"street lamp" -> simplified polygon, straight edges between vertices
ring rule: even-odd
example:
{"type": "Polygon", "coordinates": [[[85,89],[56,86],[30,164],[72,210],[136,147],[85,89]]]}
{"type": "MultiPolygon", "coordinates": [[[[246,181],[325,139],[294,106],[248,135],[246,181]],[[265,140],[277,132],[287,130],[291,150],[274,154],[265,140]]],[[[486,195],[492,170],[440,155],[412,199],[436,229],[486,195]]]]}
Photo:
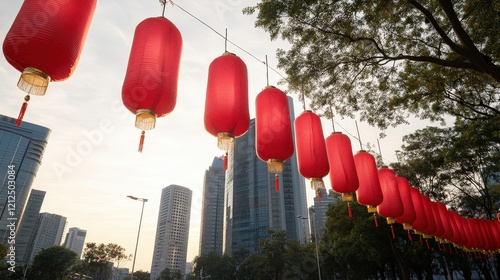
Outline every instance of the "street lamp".
{"type": "Polygon", "coordinates": [[[133,274],[134,272],[135,263],[138,245],[139,240],[140,232],[142,221],[143,213],[145,202],[147,202],[149,200],[145,198],[139,198],[134,196],[130,196],[129,194],[128,198],[135,200],[141,201],[142,203],[142,207],[139,225],[136,243],[134,255],[132,268],[131,275],[131,280],[135,279],[134,278],[133,274]]]}
{"type": "MultiPolygon", "coordinates": [[[[322,280],[321,275],[320,267],[319,254],[318,248],[317,231],[315,219],[312,219],[314,232],[315,241],[316,255],[317,264],[318,274],[319,280],[322,280]]],[[[308,219],[308,217],[304,217],[300,215],[296,217],[299,219],[303,219],[304,220],[308,219]]]]}

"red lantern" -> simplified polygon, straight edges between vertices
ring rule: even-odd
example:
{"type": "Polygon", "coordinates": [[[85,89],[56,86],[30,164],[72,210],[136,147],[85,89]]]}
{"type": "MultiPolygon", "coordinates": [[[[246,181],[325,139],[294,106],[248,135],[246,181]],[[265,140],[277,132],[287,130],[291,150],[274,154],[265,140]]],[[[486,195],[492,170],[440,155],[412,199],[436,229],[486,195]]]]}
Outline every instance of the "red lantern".
{"type": "Polygon", "coordinates": [[[234,138],[242,135],[248,131],[250,122],[248,103],[248,77],[246,65],[240,58],[232,53],[226,52],[223,55],[217,58],[210,64],[209,68],[204,120],[205,128],[209,133],[218,138],[218,148],[222,150],[228,151],[234,148],[234,138]]]}
{"type": "Polygon", "coordinates": [[[126,108],[136,115],[135,126],[142,130],[141,140],[139,146],[139,151],[142,152],[144,137],[144,131],[155,128],[156,118],[165,116],[173,110],[176,104],[178,76],[182,44],[182,38],[180,33],[173,23],[163,17],[144,19],[136,28],[133,41],[126,74],[122,89],[122,99],[126,108]]]}
{"type": "Polygon", "coordinates": [[[318,199],[321,199],[320,190],[325,188],[323,180],[323,177],[327,176],[329,171],[329,164],[326,149],[325,141],[320,117],[310,111],[304,111],[299,117],[295,119],[294,125],[295,131],[295,142],[297,154],[297,160],[299,173],[304,177],[311,180],[311,188],[316,191],[318,199]]]}
{"type": "Polygon", "coordinates": [[[462,224],[463,217],[461,217],[458,213],[454,211],[450,211],[451,215],[451,216],[456,227],[456,232],[457,238],[454,231],[454,237],[453,235],[454,240],[456,237],[456,241],[452,241],[456,244],[460,246],[466,246],[464,245],[468,242],[467,238],[468,238],[465,232],[465,230],[462,224]]]}
{"type": "Polygon", "coordinates": [[[354,157],[357,175],[359,182],[359,187],[356,192],[357,200],[359,204],[367,206],[369,213],[376,213],[377,207],[383,200],[383,196],[380,185],[379,180],[377,168],[374,156],[369,153],[365,151],[359,151],[354,157]]]}
{"type": "Polygon", "coordinates": [[[424,205],[422,200],[422,196],[418,189],[414,188],[415,187],[410,187],[410,189],[416,217],[412,224],[412,228],[414,229],[416,234],[422,234],[422,229],[426,228],[427,226],[427,220],[426,213],[424,209],[424,205]]]}
{"type": "Polygon", "coordinates": [[[436,229],[433,234],[437,239],[442,238],[442,236],[445,231],[443,223],[441,219],[441,215],[440,214],[438,204],[437,206],[436,202],[430,201],[432,207],[431,207],[434,218],[436,229]]]}
{"type": "Polygon", "coordinates": [[[399,223],[403,224],[403,228],[406,230],[412,230],[412,225],[411,225],[416,218],[416,216],[414,207],[411,194],[411,190],[407,179],[403,177],[396,176],[396,179],[401,198],[403,207],[403,215],[396,217],[395,221],[399,223]]]}
{"type": "Polygon", "coordinates": [[[425,195],[421,194],[422,204],[423,202],[423,208],[426,214],[427,226],[421,230],[423,234],[424,233],[423,237],[426,238],[431,238],[435,233],[437,229],[436,222],[435,222],[433,210],[431,202],[429,198],[425,195]]]}
{"type": "Polygon", "coordinates": [[[275,174],[276,191],[279,191],[279,186],[278,173],[283,173],[283,163],[293,155],[294,150],[288,98],[284,92],[274,87],[268,86],[256,96],[256,115],[255,119],[256,139],[256,150],[257,156],[268,164],[268,171],[275,174]]]}
{"type": "Polygon", "coordinates": [[[342,194],[343,201],[353,201],[353,193],[357,191],[359,183],[353,156],[351,143],[349,138],[344,134],[338,132],[334,132],[328,137],[327,137],[325,142],[329,164],[330,169],[329,171],[329,175],[332,188],[335,192],[342,194]]]}
{"type": "Polygon", "coordinates": [[[7,60],[11,65],[22,73],[17,86],[27,93],[16,124],[20,125],[29,101],[29,94],[38,95],[44,95],[50,81],[61,81],[69,78],[74,71],[80,56],[96,5],[96,0],[80,1],[52,1],[49,6],[46,0],[25,0],[3,42],[3,51],[7,60]]]}
{"type": "Polygon", "coordinates": [[[395,172],[387,167],[383,167],[378,170],[378,176],[383,197],[383,201],[377,207],[377,211],[379,215],[386,218],[388,224],[392,224],[395,222],[395,218],[401,216],[404,212],[404,210],[396,178],[395,172]]]}
{"type": "Polygon", "coordinates": [[[450,219],[448,215],[448,211],[446,207],[443,203],[439,202],[434,202],[437,206],[438,211],[443,228],[443,233],[439,236],[442,238],[446,240],[450,240],[450,239],[453,235],[453,230],[452,226],[450,222],[450,219]]]}

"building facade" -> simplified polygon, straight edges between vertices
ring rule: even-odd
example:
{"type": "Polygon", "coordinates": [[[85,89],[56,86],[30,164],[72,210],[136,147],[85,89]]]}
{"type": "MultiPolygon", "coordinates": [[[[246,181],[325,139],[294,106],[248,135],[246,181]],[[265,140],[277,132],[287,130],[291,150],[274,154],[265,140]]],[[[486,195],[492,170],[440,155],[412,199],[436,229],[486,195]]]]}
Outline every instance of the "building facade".
{"type": "MultiPolygon", "coordinates": [[[[284,172],[279,175],[280,185],[280,192],[275,192],[275,175],[268,173],[267,164],[257,157],[255,147],[255,119],[251,120],[249,132],[235,140],[235,149],[229,153],[228,168],[226,172],[224,220],[224,242],[223,246],[224,252],[229,255],[241,249],[245,249],[254,253],[258,248],[258,240],[267,236],[270,229],[276,231],[285,230],[288,239],[300,241],[307,235],[308,231],[297,217],[302,216],[307,217],[307,202],[304,178],[299,173],[295,154],[284,163],[284,172]]],[[[293,99],[289,96],[289,101],[292,124],[294,120],[293,99]]]]}
{"type": "Polygon", "coordinates": [[[66,225],[66,217],[61,216],[56,214],[48,213],[40,213],[36,228],[36,235],[32,246],[30,252],[30,260],[33,260],[38,252],[43,249],[56,245],[60,245],[62,240],[62,236],[66,225]]]}
{"type": "Polygon", "coordinates": [[[223,239],[224,201],[225,172],[222,158],[215,157],[209,169],[205,171],[203,191],[203,195],[201,215],[200,242],[199,251],[200,256],[213,252],[221,256],[223,251],[222,249],[223,239]]]}
{"type": "Polygon", "coordinates": [[[40,190],[32,189],[27,203],[25,209],[23,217],[20,223],[15,242],[16,242],[16,249],[17,261],[20,263],[26,263],[29,261],[31,248],[33,245],[36,235],[36,229],[41,209],[46,192],[40,190]]]}
{"type": "Polygon", "coordinates": [[[327,189],[320,189],[320,198],[318,201],[318,196],[314,197],[314,207],[310,207],[309,211],[311,222],[310,224],[312,233],[313,235],[317,234],[318,241],[320,240],[324,233],[324,229],[327,218],[326,212],[327,212],[329,205],[337,203],[338,197],[336,197],[333,190],[331,188],[327,189]]]}
{"type": "Polygon", "coordinates": [[[68,230],[64,243],[64,246],[77,253],[78,257],[81,258],[85,242],[86,235],[87,231],[79,228],[77,227],[73,227],[68,230]]]}
{"type": "Polygon", "coordinates": [[[162,271],[167,268],[171,271],[179,271],[184,275],[186,266],[187,250],[189,234],[190,214],[191,210],[192,192],[189,188],[176,185],[170,185],[162,190],[157,226],[151,271],[151,279],[153,280],[159,277],[162,271]]]}
{"type": "Polygon", "coordinates": [[[10,235],[12,235],[11,230],[6,226],[12,222],[18,225],[22,218],[34,179],[42,161],[43,153],[48,141],[50,130],[44,127],[26,122],[22,122],[19,128],[15,126],[16,119],[0,115],[0,242],[7,243],[10,235]]]}

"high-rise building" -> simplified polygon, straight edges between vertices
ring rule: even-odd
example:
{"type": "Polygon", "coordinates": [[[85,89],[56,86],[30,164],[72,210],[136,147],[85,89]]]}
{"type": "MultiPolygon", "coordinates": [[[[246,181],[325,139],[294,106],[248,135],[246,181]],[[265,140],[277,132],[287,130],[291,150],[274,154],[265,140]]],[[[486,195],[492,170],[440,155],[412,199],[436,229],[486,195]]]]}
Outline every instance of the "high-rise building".
{"type": "Polygon", "coordinates": [[[87,231],[79,228],[77,227],[71,227],[73,228],[69,228],[68,232],[67,232],[64,244],[64,246],[77,253],[78,257],[80,258],[82,254],[86,236],[87,231]]]}
{"type": "Polygon", "coordinates": [[[212,251],[222,256],[223,233],[224,200],[225,171],[223,165],[223,159],[216,157],[213,160],[212,164],[205,173],[203,191],[203,195],[201,215],[200,244],[199,251],[199,255],[205,255],[212,251]]]}
{"type": "Polygon", "coordinates": [[[29,250],[33,245],[34,240],[36,235],[36,227],[40,213],[40,209],[41,209],[46,192],[40,190],[32,189],[27,203],[25,209],[23,217],[19,224],[19,228],[16,235],[16,260],[20,263],[27,263],[30,257],[29,250]]]}
{"type": "MultiPolygon", "coordinates": [[[[224,253],[231,254],[243,248],[251,252],[258,250],[258,240],[268,235],[269,228],[276,231],[285,230],[288,239],[300,241],[307,237],[307,232],[301,221],[296,217],[300,216],[307,217],[307,202],[304,178],[299,173],[295,154],[284,163],[284,171],[279,175],[280,185],[280,192],[275,192],[275,174],[268,174],[267,164],[257,157],[255,147],[255,120],[252,118],[249,131],[235,140],[235,149],[229,152],[228,167],[226,174],[224,221],[224,253]]],[[[293,99],[289,96],[289,101],[292,124],[294,119],[293,99]]]]}
{"type": "Polygon", "coordinates": [[[171,271],[179,271],[184,275],[186,266],[187,250],[188,243],[190,218],[192,195],[192,191],[186,187],[175,185],[169,185],[162,190],[158,219],[157,226],[151,271],[151,280],[158,278],[163,270],[167,268],[171,271]]]}
{"type": "Polygon", "coordinates": [[[309,216],[311,220],[310,222],[311,230],[311,234],[315,236],[317,235],[319,241],[323,235],[325,225],[327,218],[326,212],[327,212],[329,205],[337,203],[338,197],[334,193],[332,189],[320,189],[320,198],[318,201],[318,196],[314,197],[314,206],[309,207],[309,216]]]}
{"type": "Polygon", "coordinates": [[[56,245],[60,245],[61,243],[63,232],[66,225],[66,217],[61,216],[56,214],[46,213],[40,213],[36,228],[36,235],[34,240],[33,245],[30,251],[30,260],[33,260],[36,255],[40,250],[56,245]]]}
{"type": "Polygon", "coordinates": [[[50,132],[48,128],[26,122],[22,122],[19,128],[15,126],[16,119],[0,115],[0,243],[7,243],[11,230],[6,226],[10,223],[14,223],[19,226],[30,192],[32,184],[42,160],[43,154],[50,132]]]}

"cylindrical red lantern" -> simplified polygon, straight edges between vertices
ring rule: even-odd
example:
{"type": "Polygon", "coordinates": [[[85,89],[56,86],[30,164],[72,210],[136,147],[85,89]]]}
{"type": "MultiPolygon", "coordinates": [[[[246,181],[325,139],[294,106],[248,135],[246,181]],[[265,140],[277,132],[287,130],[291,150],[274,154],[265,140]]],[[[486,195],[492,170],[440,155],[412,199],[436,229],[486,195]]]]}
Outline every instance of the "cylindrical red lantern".
{"type": "Polygon", "coordinates": [[[352,150],[351,142],[347,135],[338,132],[334,132],[330,136],[326,138],[325,142],[329,164],[330,169],[329,171],[329,175],[332,188],[335,192],[342,194],[343,201],[353,201],[353,193],[357,191],[359,184],[355,165],[352,150]]]}
{"type": "Polygon", "coordinates": [[[388,224],[392,224],[395,222],[395,218],[401,216],[404,212],[404,210],[396,178],[395,172],[387,167],[383,167],[378,170],[378,176],[381,189],[383,196],[383,201],[377,207],[377,211],[379,215],[386,218],[388,224]]]}
{"type": "Polygon", "coordinates": [[[410,187],[410,190],[415,211],[416,217],[412,224],[412,227],[417,234],[422,234],[422,229],[423,229],[427,227],[427,217],[424,208],[425,207],[423,203],[422,196],[419,190],[413,187],[410,187]]]}
{"type": "Polygon", "coordinates": [[[422,194],[421,193],[422,204],[423,202],[423,207],[426,217],[427,222],[427,226],[421,230],[424,234],[423,237],[426,238],[432,238],[432,235],[434,235],[437,229],[432,206],[430,199],[426,195],[422,194]]]}
{"type": "Polygon", "coordinates": [[[438,204],[437,206],[436,202],[430,201],[432,212],[433,214],[436,227],[436,229],[433,234],[433,235],[439,239],[440,238],[442,238],[442,236],[445,231],[443,223],[441,219],[441,215],[440,214],[438,204]]]}
{"type": "Polygon", "coordinates": [[[359,187],[356,193],[357,200],[359,204],[367,206],[369,213],[376,213],[377,207],[383,200],[383,196],[380,185],[378,176],[378,172],[374,156],[366,151],[359,151],[354,157],[357,175],[359,182],[359,187]]]}
{"type": "Polygon", "coordinates": [[[453,230],[452,226],[450,222],[450,219],[448,215],[448,211],[444,203],[439,202],[435,202],[439,213],[441,222],[443,227],[443,233],[439,236],[442,238],[446,240],[450,240],[450,239],[453,235],[453,230]]]}
{"type": "Polygon", "coordinates": [[[133,41],[125,78],[122,89],[122,99],[125,106],[131,112],[136,115],[135,126],[142,130],[141,140],[138,151],[142,151],[142,146],[144,139],[144,131],[155,128],[156,118],[165,116],[173,110],[176,104],[178,76],[182,46],[182,38],[180,33],[173,23],[163,17],[156,17],[143,20],[136,28],[133,41]]]}
{"type": "Polygon", "coordinates": [[[326,149],[325,141],[320,117],[311,111],[306,111],[296,118],[294,123],[295,133],[295,137],[296,153],[299,173],[304,177],[311,180],[311,188],[317,192],[318,198],[320,198],[320,191],[318,190],[325,188],[323,180],[323,177],[327,176],[329,171],[329,164],[326,149]]]}
{"type": "Polygon", "coordinates": [[[26,109],[29,94],[38,95],[44,95],[50,81],[61,81],[69,78],[75,69],[89,29],[96,5],[96,0],[80,1],[53,1],[49,4],[44,0],[25,0],[3,42],[3,52],[7,60],[11,65],[22,73],[18,83],[18,87],[28,93],[20,113],[17,124],[19,125],[26,109]]]}
{"type": "Polygon", "coordinates": [[[407,179],[404,177],[396,176],[396,180],[400,194],[402,202],[403,208],[403,215],[396,217],[395,221],[399,223],[403,224],[403,228],[406,230],[412,230],[412,224],[416,217],[415,211],[412,199],[410,186],[407,179]]]}
{"type": "Polygon", "coordinates": [[[234,54],[226,51],[223,55],[213,60],[209,67],[204,119],[204,124],[207,131],[218,139],[218,149],[228,151],[234,148],[234,138],[242,135],[248,131],[250,122],[248,99],[248,77],[246,65],[239,57],[234,54]]]}

